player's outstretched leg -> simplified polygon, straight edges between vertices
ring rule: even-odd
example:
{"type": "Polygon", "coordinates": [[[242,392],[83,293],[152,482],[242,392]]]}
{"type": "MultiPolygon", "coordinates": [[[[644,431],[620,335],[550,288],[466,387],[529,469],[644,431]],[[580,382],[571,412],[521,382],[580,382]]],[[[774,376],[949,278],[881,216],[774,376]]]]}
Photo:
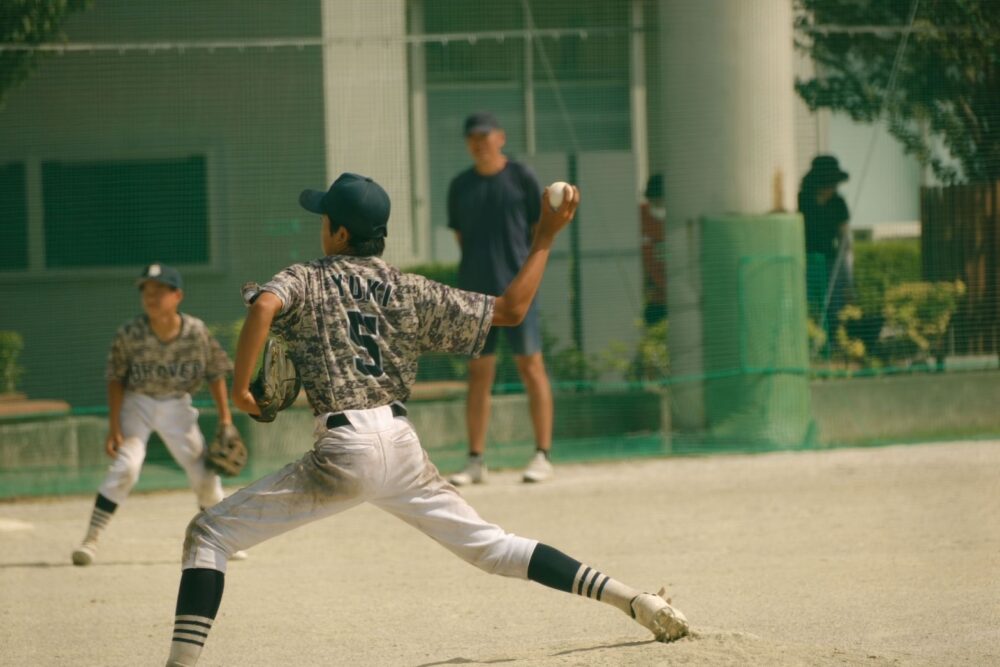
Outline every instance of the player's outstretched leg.
{"type": "Polygon", "coordinates": [[[528,567],[527,578],[552,588],[576,594],[609,604],[628,614],[640,624],[652,632],[658,641],[670,642],[687,635],[689,631],[687,619],[680,611],[672,607],[665,598],[663,589],[657,594],[640,592],[588,566],[547,545],[539,543],[532,554],[528,567]]]}
{"type": "Polygon", "coordinates": [[[96,557],[99,536],[107,526],[118,505],[98,492],[86,534],[82,542],[72,553],[72,561],[74,565],[83,566],[90,565],[96,557]]]}
{"type": "Polygon", "coordinates": [[[167,667],[193,667],[197,662],[219,608],[224,588],[224,573],[218,570],[202,568],[190,568],[183,571],[179,589],[175,615],[175,622],[169,657],[166,664],[167,667]]]}

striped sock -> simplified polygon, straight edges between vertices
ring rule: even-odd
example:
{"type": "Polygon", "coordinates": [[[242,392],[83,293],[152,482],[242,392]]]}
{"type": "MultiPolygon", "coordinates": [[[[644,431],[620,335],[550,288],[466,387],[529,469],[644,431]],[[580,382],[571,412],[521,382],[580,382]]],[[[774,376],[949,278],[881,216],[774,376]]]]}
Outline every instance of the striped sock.
{"type": "Polygon", "coordinates": [[[87,532],[84,541],[85,544],[89,543],[95,545],[100,535],[109,523],[117,507],[117,504],[98,493],[95,502],[87,532]]]}
{"type": "Polygon", "coordinates": [[[179,588],[174,627],[167,667],[191,667],[196,664],[209,633],[220,605],[224,587],[224,574],[216,570],[199,568],[191,568],[183,571],[179,588]]]}
{"type": "Polygon", "coordinates": [[[619,609],[624,613],[632,615],[630,604],[631,600],[641,593],[596,570],[582,564],[574,577],[574,592],[579,595],[607,603],[619,609]]]}
{"type": "Polygon", "coordinates": [[[196,665],[214,619],[196,615],[176,615],[170,653],[167,665],[169,667],[191,667],[196,665]]]}
{"type": "Polygon", "coordinates": [[[576,594],[610,604],[625,613],[631,615],[630,602],[639,592],[545,544],[539,543],[536,547],[529,562],[528,573],[529,579],[555,589],[576,594]]]}

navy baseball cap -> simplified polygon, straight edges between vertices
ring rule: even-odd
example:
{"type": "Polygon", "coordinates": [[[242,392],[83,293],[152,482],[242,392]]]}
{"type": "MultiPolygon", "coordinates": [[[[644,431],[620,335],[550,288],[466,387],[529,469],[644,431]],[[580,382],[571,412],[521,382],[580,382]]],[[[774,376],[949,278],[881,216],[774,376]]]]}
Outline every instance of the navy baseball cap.
{"type": "Polygon", "coordinates": [[[309,189],[302,191],[299,198],[300,205],[306,210],[320,215],[325,214],[334,222],[347,228],[352,237],[364,240],[387,237],[387,226],[391,205],[389,196],[383,188],[371,178],[353,173],[343,173],[337,178],[326,192],[309,189]]]}
{"type": "Polygon", "coordinates": [[[183,282],[180,272],[175,268],[159,263],[153,263],[146,266],[143,270],[139,278],[137,278],[135,284],[140,287],[146,280],[152,280],[176,289],[183,289],[183,282]]]}
{"type": "Polygon", "coordinates": [[[491,112],[477,112],[470,115],[466,118],[464,125],[464,132],[465,136],[481,133],[487,133],[493,130],[502,129],[498,120],[491,112]]]}

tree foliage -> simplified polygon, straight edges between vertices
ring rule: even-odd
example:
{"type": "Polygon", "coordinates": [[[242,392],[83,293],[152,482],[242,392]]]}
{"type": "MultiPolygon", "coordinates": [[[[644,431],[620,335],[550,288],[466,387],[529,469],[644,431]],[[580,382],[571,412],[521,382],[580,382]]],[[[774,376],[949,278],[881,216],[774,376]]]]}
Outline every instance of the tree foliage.
{"type": "Polygon", "coordinates": [[[920,0],[897,73],[894,91],[889,95],[889,84],[898,47],[906,34],[915,0],[796,0],[796,47],[812,56],[817,73],[814,78],[796,81],[796,90],[811,109],[824,108],[848,113],[855,121],[874,122],[884,117],[892,134],[922,163],[931,166],[937,177],[948,184],[961,180],[993,182],[1000,178],[1000,4],[995,0],[920,0]],[[940,142],[960,165],[960,171],[934,150],[935,141],[940,142]]]}
{"type": "MultiPolygon", "coordinates": [[[[0,43],[8,45],[36,45],[64,38],[61,29],[65,20],[72,12],[81,10],[91,5],[91,0],[1,0],[0,5],[0,43]]],[[[0,105],[4,101],[6,94],[16,85],[24,81],[39,59],[39,51],[4,49],[0,51],[0,105]]]]}

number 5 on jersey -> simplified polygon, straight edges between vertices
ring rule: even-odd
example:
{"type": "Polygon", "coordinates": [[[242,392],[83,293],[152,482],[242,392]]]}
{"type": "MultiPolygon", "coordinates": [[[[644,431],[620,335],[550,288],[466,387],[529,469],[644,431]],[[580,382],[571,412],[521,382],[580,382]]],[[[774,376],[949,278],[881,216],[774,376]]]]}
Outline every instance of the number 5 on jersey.
{"type": "Polygon", "coordinates": [[[347,313],[349,321],[350,336],[352,343],[366,351],[367,355],[355,355],[354,360],[357,370],[363,374],[374,377],[378,377],[384,374],[381,364],[381,353],[378,344],[378,319],[376,315],[365,314],[356,310],[349,310],[347,313]]]}

